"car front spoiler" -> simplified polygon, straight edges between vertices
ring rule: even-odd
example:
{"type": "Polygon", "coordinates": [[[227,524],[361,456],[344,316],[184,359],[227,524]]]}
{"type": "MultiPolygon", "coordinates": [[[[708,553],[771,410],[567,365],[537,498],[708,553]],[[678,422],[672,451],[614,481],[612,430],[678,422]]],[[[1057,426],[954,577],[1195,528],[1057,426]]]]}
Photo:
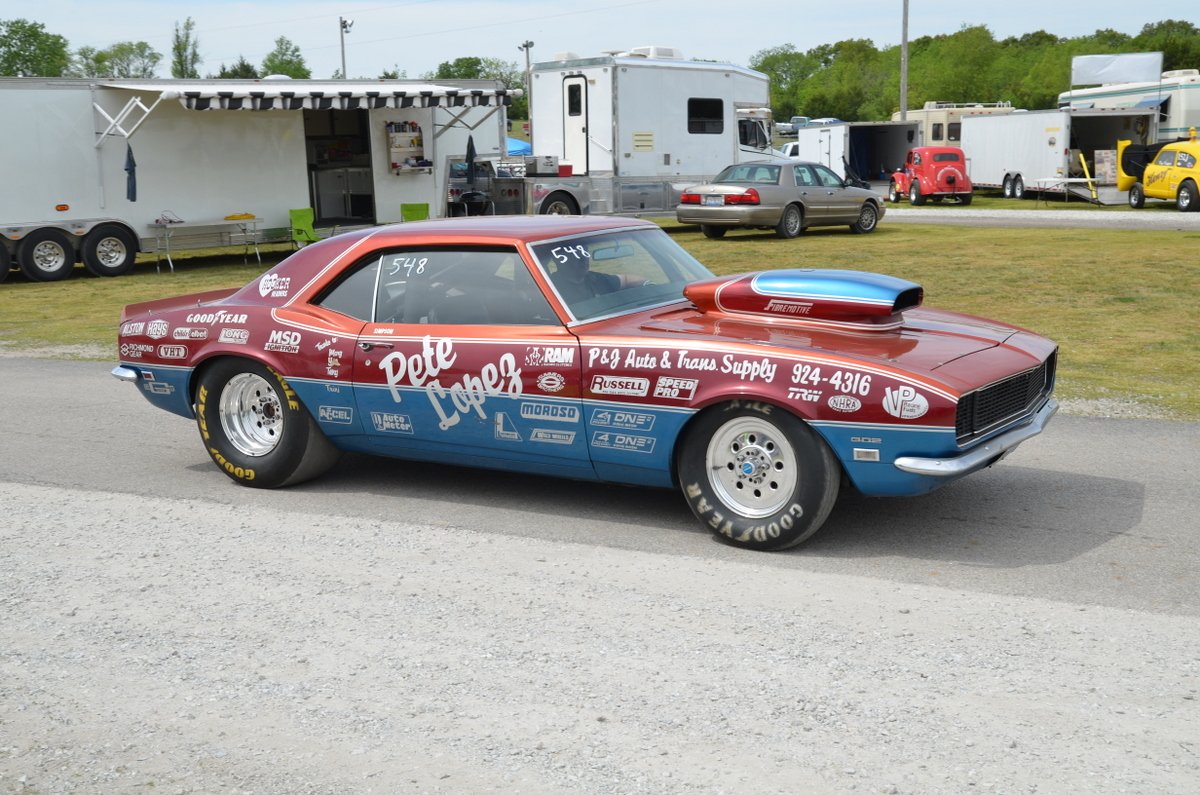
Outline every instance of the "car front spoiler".
{"type": "Polygon", "coordinates": [[[1025,441],[1041,433],[1046,425],[1059,408],[1059,403],[1051,398],[1033,417],[1030,422],[1006,432],[959,456],[944,458],[929,458],[906,456],[897,458],[894,463],[896,468],[914,474],[937,477],[955,477],[962,476],[995,463],[1025,441]]]}

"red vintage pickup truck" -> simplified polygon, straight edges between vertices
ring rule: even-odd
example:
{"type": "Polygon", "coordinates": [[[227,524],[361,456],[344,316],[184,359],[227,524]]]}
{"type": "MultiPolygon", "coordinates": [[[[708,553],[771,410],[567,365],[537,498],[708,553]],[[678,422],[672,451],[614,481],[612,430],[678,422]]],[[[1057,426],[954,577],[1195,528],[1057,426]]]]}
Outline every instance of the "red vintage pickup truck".
{"type": "Polygon", "coordinates": [[[955,199],[962,205],[970,204],[972,199],[972,184],[966,172],[965,157],[962,149],[955,147],[917,147],[909,151],[904,166],[891,175],[888,197],[891,202],[899,202],[902,196],[907,196],[913,205],[921,205],[928,199],[939,202],[946,198],[955,199]]]}

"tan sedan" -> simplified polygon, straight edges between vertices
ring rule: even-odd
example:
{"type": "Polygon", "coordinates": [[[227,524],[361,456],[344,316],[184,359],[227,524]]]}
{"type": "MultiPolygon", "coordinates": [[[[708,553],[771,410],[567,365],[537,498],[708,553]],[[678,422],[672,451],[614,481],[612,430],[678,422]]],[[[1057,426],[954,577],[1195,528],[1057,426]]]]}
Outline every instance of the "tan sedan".
{"type": "Polygon", "coordinates": [[[689,187],[682,194],[676,213],[678,222],[699,225],[707,238],[721,238],[730,227],[773,228],[780,237],[794,238],[808,227],[846,225],[854,232],[861,234],[873,231],[886,212],[881,197],[870,190],[851,184],[823,165],[792,160],[775,159],[742,163],[727,167],[710,182],[689,187]]]}

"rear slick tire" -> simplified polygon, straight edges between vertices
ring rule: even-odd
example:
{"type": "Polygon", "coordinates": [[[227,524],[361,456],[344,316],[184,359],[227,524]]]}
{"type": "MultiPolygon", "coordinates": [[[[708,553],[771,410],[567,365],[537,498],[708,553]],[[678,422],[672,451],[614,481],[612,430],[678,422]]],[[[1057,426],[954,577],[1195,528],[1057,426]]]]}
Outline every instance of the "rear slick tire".
{"type": "Polygon", "coordinates": [[[734,401],[709,409],[697,417],[679,448],[676,467],[679,483],[694,514],[722,541],[741,547],[765,551],[780,550],[800,544],[819,530],[836,502],[840,480],[840,468],[828,446],[809,426],[779,406],[751,401],[734,401]]]}
{"type": "Polygon", "coordinates": [[[320,475],[336,462],[341,455],[319,428],[282,375],[261,363],[245,359],[227,358],[215,362],[201,375],[195,405],[198,429],[210,457],[225,474],[239,484],[257,488],[274,488],[293,485],[320,475]]]}

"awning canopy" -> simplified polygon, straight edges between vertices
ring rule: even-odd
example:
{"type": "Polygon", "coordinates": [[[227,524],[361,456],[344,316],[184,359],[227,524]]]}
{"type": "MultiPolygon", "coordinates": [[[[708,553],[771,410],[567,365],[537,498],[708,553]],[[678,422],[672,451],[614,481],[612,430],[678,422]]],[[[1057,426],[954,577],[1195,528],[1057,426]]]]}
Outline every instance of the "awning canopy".
{"type": "Polygon", "coordinates": [[[1160,97],[1156,98],[1146,98],[1139,101],[1134,107],[1141,108],[1158,108],[1166,101],[1167,97],[1160,97]]]}
{"type": "Polygon", "coordinates": [[[513,97],[522,95],[521,90],[451,86],[426,83],[405,83],[397,80],[384,83],[357,83],[353,81],[281,81],[192,81],[170,84],[147,82],[103,83],[105,87],[142,91],[151,90],[160,91],[163,99],[176,99],[189,110],[350,110],[392,108],[470,107],[510,105],[513,97]]]}

